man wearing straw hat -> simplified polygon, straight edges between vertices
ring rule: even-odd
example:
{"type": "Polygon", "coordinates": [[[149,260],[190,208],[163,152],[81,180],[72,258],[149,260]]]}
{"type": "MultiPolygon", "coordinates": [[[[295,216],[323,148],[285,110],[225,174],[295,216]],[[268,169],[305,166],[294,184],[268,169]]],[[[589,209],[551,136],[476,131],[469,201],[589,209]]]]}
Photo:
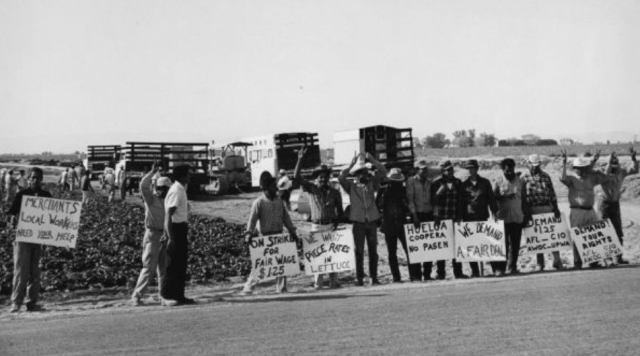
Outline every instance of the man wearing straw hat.
{"type": "MultiPolygon", "coordinates": [[[[598,203],[597,212],[601,220],[609,219],[614,227],[622,245],[623,243],[623,234],[620,209],[620,202],[622,183],[627,175],[637,174],[639,171],[639,163],[636,158],[636,152],[632,146],[629,150],[633,163],[633,167],[629,168],[621,168],[619,160],[615,152],[611,154],[606,170],[606,174],[610,179],[608,182],[601,184],[601,189],[598,193],[596,199],[598,203]]],[[[621,255],[617,257],[617,264],[629,264],[621,255]]]]}
{"type": "MultiPolygon", "coordinates": [[[[487,221],[490,216],[490,211],[496,220],[497,206],[495,197],[493,193],[491,182],[478,174],[479,165],[476,159],[471,159],[464,162],[463,167],[469,171],[469,177],[462,183],[463,209],[463,221],[487,221]]],[[[480,277],[479,262],[470,262],[469,264],[474,278],[480,277]]]]}
{"type": "MultiPolygon", "coordinates": [[[[462,182],[454,176],[454,169],[452,163],[448,160],[440,163],[441,173],[441,177],[435,180],[431,186],[431,190],[432,204],[434,208],[434,217],[435,221],[450,220],[457,222],[462,221],[462,209],[463,199],[461,190],[462,182]]],[[[458,279],[469,277],[462,273],[462,265],[453,258],[453,269],[454,277],[458,279]]],[[[437,279],[445,279],[445,260],[437,261],[437,279]]]]}
{"type": "MultiPolygon", "coordinates": [[[[587,225],[591,224],[599,220],[594,208],[595,196],[594,188],[598,185],[609,182],[609,178],[601,172],[593,171],[592,167],[597,158],[597,154],[591,163],[586,157],[576,157],[573,162],[573,168],[577,175],[567,175],[566,171],[567,161],[566,149],[561,151],[563,163],[562,173],[560,181],[569,188],[568,197],[570,208],[570,223],[571,227],[587,225]]],[[[578,269],[582,268],[582,261],[574,243],[574,268],[578,269]]],[[[599,267],[599,262],[590,263],[590,267],[599,267]]]]}
{"type": "MultiPolygon", "coordinates": [[[[434,221],[433,212],[433,207],[431,203],[431,186],[432,182],[428,177],[428,163],[424,160],[420,160],[416,165],[417,172],[415,176],[408,178],[406,185],[407,198],[408,202],[408,206],[414,225],[418,228],[422,222],[434,221]]],[[[413,263],[409,265],[410,277],[411,281],[431,280],[432,262],[425,262],[423,263],[413,263]]]]}
{"type": "Polygon", "coordinates": [[[339,177],[340,186],[350,195],[350,209],[349,218],[353,223],[353,232],[356,256],[356,286],[363,286],[364,270],[363,265],[365,240],[368,245],[370,281],[371,285],[380,285],[377,276],[377,265],[378,261],[377,246],[377,222],[380,217],[376,204],[375,195],[387,173],[387,169],[369,153],[365,155],[361,153],[354,157],[350,165],[342,171],[339,177]],[[375,175],[371,176],[364,160],[366,157],[377,169],[375,175]],[[356,177],[356,183],[348,179],[350,173],[356,177]]]}
{"type": "MultiPolygon", "coordinates": [[[[558,206],[557,198],[552,181],[549,175],[541,169],[541,161],[539,155],[533,154],[527,158],[529,168],[529,172],[522,176],[526,191],[526,202],[529,206],[531,215],[540,214],[553,213],[556,219],[561,216],[558,206]]],[[[553,261],[553,267],[557,270],[565,269],[561,260],[559,251],[552,251],[553,261]]],[[[537,264],[540,271],[545,270],[544,256],[543,252],[537,255],[537,264]]]]}
{"type": "Polygon", "coordinates": [[[381,230],[385,235],[385,239],[388,251],[388,260],[394,283],[402,283],[401,277],[398,264],[397,251],[398,240],[399,240],[405,252],[407,260],[409,260],[406,238],[404,232],[404,227],[408,210],[408,204],[406,190],[404,186],[405,177],[399,168],[392,168],[387,176],[388,184],[379,192],[379,205],[382,209],[382,219],[381,230]]]}
{"type": "MultiPolygon", "coordinates": [[[[307,149],[303,147],[298,154],[298,159],[294,174],[294,181],[299,182],[303,190],[308,193],[311,212],[312,223],[310,233],[315,233],[335,230],[342,218],[343,214],[342,198],[340,192],[328,185],[332,170],[325,165],[321,165],[313,170],[312,175],[315,181],[311,182],[301,178],[300,171],[302,161],[307,149]]],[[[330,284],[330,288],[337,288],[340,286],[338,280],[338,272],[329,273],[330,284]]],[[[320,289],[323,287],[323,279],[324,274],[316,274],[314,277],[314,289],[320,289]]]]}

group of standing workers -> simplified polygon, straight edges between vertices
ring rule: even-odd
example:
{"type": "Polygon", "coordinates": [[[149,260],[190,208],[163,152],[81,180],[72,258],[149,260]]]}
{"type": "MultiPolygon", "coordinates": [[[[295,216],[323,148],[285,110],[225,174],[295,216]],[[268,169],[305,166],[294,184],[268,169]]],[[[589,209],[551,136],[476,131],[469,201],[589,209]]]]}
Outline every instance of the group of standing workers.
{"type": "Polygon", "coordinates": [[[27,188],[28,185],[26,176],[24,170],[15,170],[6,168],[2,168],[0,171],[0,196],[4,201],[6,203],[11,201],[15,195],[17,193],[27,188]],[[18,174],[16,177],[16,173],[18,174]]]}
{"type": "MultiPolygon", "coordinates": [[[[369,284],[380,285],[378,277],[377,231],[379,226],[385,236],[393,282],[402,282],[397,255],[398,241],[402,247],[409,262],[409,277],[411,281],[432,281],[432,263],[410,263],[404,229],[405,224],[452,220],[456,222],[486,221],[490,219],[503,220],[506,238],[506,261],[490,263],[495,276],[518,273],[518,258],[523,228],[538,214],[553,213],[558,219],[561,215],[556,194],[551,178],[542,168],[542,161],[536,153],[527,158],[527,170],[522,174],[516,172],[516,161],[508,157],[500,162],[501,175],[491,181],[479,175],[479,163],[472,158],[460,165],[469,172],[464,182],[454,176],[454,165],[448,160],[439,165],[440,175],[434,179],[429,177],[429,164],[423,160],[416,163],[416,173],[407,179],[399,168],[387,169],[369,154],[356,156],[348,167],[339,174],[338,182],[350,199],[348,213],[343,212],[341,192],[330,185],[331,170],[323,164],[312,171],[313,181],[306,181],[300,177],[300,168],[305,152],[304,147],[299,153],[294,179],[309,196],[311,215],[311,233],[336,229],[340,222],[347,221],[353,224],[356,264],[356,286],[364,286],[364,251],[366,242],[369,259],[369,284]]],[[[569,221],[571,227],[587,225],[603,219],[610,219],[622,243],[623,237],[620,214],[620,193],[624,176],[639,172],[635,149],[631,148],[630,153],[634,165],[629,170],[621,167],[617,155],[612,154],[604,171],[594,169],[600,153],[592,157],[578,157],[573,160],[574,174],[567,174],[567,154],[562,150],[562,171],[560,182],[567,187],[570,208],[569,221]]],[[[259,221],[261,235],[281,233],[285,227],[293,236],[297,236],[284,202],[278,197],[275,181],[269,175],[260,182],[265,195],[254,202],[246,234],[247,243],[256,235],[256,226],[259,221]]],[[[481,277],[479,263],[470,262],[470,275],[464,275],[462,264],[452,259],[454,278],[481,277]]],[[[551,266],[558,271],[566,268],[558,251],[553,253],[551,266]]],[[[446,278],[445,261],[437,261],[435,279],[446,278]]],[[[537,254],[537,271],[546,269],[544,254],[537,254]]],[[[279,278],[276,287],[277,292],[286,291],[286,278],[279,278]]],[[[330,273],[329,287],[339,287],[337,273],[330,273]]],[[[317,274],[313,285],[317,289],[323,288],[323,274],[317,274]]],[[[574,268],[581,268],[583,263],[574,247],[574,268]]],[[[256,280],[251,277],[244,289],[245,294],[251,293],[256,280]]],[[[619,255],[612,262],[619,264],[629,263],[619,255]]],[[[592,263],[589,267],[596,267],[600,263],[592,263]]]]}

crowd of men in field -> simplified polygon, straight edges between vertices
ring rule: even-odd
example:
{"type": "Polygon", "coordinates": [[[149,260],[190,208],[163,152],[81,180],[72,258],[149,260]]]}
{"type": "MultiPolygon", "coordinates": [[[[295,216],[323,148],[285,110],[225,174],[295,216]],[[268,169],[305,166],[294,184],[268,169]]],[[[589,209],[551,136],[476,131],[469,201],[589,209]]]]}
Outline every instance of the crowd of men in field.
{"type": "MultiPolygon", "coordinates": [[[[490,262],[494,275],[518,274],[518,258],[523,227],[537,214],[552,213],[559,218],[558,199],[550,176],[541,169],[542,161],[538,155],[528,156],[528,171],[523,174],[516,173],[514,160],[508,157],[500,162],[501,175],[492,181],[478,175],[479,163],[471,158],[461,166],[469,172],[464,182],[454,176],[454,165],[449,161],[440,162],[438,178],[429,178],[429,164],[423,160],[416,162],[414,175],[407,178],[399,168],[387,169],[370,154],[357,155],[338,177],[339,184],[350,199],[349,208],[344,212],[341,192],[330,184],[331,168],[321,165],[312,171],[312,181],[303,179],[300,173],[305,154],[304,147],[299,152],[293,179],[308,194],[311,213],[311,233],[331,231],[346,221],[352,224],[356,265],[356,286],[364,286],[364,252],[366,243],[369,260],[369,284],[378,286],[378,227],[385,236],[393,282],[402,283],[397,254],[398,241],[410,262],[405,235],[405,224],[451,220],[455,222],[472,221],[503,220],[506,239],[506,262],[490,262]]],[[[174,183],[163,174],[162,166],[154,166],[141,180],[140,189],[145,206],[145,234],[143,240],[142,268],[132,298],[133,305],[140,305],[151,281],[158,275],[160,303],[165,306],[192,304],[194,300],[185,296],[185,287],[188,258],[188,208],[186,187],[190,180],[189,165],[173,168],[174,183]]],[[[604,219],[610,219],[621,242],[623,237],[620,208],[622,182],[627,175],[639,173],[635,150],[630,148],[632,168],[622,167],[615,153],[610,156],[604,171],[593,169],[600,155],[576,157],[572,163],[574,174],[567,173],[567,152],[562,152],[562,170],[560,182],[568,188],[569,218],[571,227],[586,225],[604,219]],[[595,186],[602,186],[596,197],[595,186]]],[[[253,202],[245,234],[247,246],[255,236],[279,234],[286,229],[293,239],[298,239],[297,230],[289,214],[288,193],[292,187],[291,181],[283,171],[278,178],[264,171],[259,181],[263,194],[253,202]]],[[[18,312],[24,300],[29,311],[41,310],[38,304],[40,245],[16,241],[14,253],[14,275],[11,312],[18,312]]],[[[41,186],[43,174],[39,168],[31,168],[25,188],[16,194],[7,215],[19,216],[21,199],[23,195],[50,196],[41,186]]],[[[432,263],[409,263],[409,277],[412,282],[432,280],[432,263]]],[[[462,264],[453,259],[452,264],[454,278],[480,277],[479,263],[470,263],[471,276],[464,275],[462,264]]],[[[242,294],[252,294],[260,280],[253,272],[248,276],[242,294]]],[[[435,279],[446,279],[445,261],[437,261],[435,279]]],[[[287,292],[286,276],[276,278],[276,292],[287,292]]],[[[566,269],[558,253],[554,251],[552,266],[557,270],[566,269]]],[[[329,287],[336,288],[340,286],[337,273],[328,273],[329,287]]],[[[314,289],[324,288],[324,274],[316,274],[314,280],[314,289]]],[[[574,268],[582,268],[582,262],[574,246],[574,268]]],[[[544,254],[537,254],[538,270],[545,269],[544,254]]],[[[80,186],[84,193],[90,173],[85,170],[80,186]]],[[[115,188],[115,177],[107,177],[104,184],[115,188]]],[[[612,263],[623,264],[629,263],[619,255],[612,263]]]]}

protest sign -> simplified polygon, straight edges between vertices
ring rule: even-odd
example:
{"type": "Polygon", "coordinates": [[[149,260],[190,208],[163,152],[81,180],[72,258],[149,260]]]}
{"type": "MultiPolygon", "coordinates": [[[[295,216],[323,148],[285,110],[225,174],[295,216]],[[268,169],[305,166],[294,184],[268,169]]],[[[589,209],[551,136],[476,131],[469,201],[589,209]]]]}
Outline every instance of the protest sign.
{"type": "Polygon", "coordinates": [[[489,261],[506,261],[506,248],[503,221],[493,222],[495,221],[485,221],[483,222],[464,222],[455,224],[455,234],[454,238],[455,244],[455,257],[458,262],[489,261]]]}
{"type": "Polygon", "coordinates": [[[311,275],[317,274],[349,271],[355,269],[355,256],[354,243],[352,229],[342,229],[337,231],[310,232],[308,237],[303,238],[303,258],[306,274],[311,275]]]}
{"type": "Polygon", "coordinates": [[[293,276],[300,273],[296,243],[294,239],[288,234],[273,235],[257,237],[252,238],[250,245],[250,253],[252,264],[252,275],[256,278],[262,280],[269,280],[285,276],[293,276]]]}
{"type": "Polygon", "coordinates": [[[522,253],[527,253],[536,254],[562,250],[571,249],[571,239],[566,218],[563,213],[560,218],[555,218],[554,213],[545,213],[532,215],[532,219],[522,231],[521,246],[522,253]]]}
{"type": "Polygon", "coordinates": [[[76,247],[82,204],[78,201],[67,200],[43,197],[29,196],[22,196],[21,208],[16,231],[16,241],[63,247],[74,248],[76,247]]]}
{"type": "Polygon", "coordinates": [[[614,258],[618,255],[622,255],[622,248],[619,239],[609,219],[588,225],[579,227],[572,227],[571,230],[573,240],[576,247],[584,264],[601,261],[610,258],[614,258]]]}
{"type": "Polygon", "coordinates": [[[454,254],[454,243],[453,239],[454,233],[452,220],[446,220],[438,223],[432,222],[423,222],[418,228],[411,224],[404,225],[410,263],[418,263],[452,259],[454,254]]]}

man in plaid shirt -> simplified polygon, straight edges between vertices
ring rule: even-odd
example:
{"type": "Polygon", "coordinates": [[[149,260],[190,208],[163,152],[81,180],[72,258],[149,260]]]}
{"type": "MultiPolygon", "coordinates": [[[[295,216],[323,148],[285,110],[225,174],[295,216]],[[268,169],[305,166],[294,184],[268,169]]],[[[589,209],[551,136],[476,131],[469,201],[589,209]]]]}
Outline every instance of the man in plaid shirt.
{"type": "MultiPolygon", "coordinates": [[[[462,221],[463,201],[462,186],[462,182],[458,179],[454,177],[454,169],[452,163],[448,160],[440,164],[442,176],[435,180],[431,186],[432,205],[434,209],[434,218],[436,222],[444,220],[452,220],[456,222],[462,221]]],[[[453,258],[453,270],[455,278],[469,278],[462,273],[462,265],[453,258]]],[[[437,279],[445,279],[445,260],[437,261],[437,279]]]]}
{"type": "MultiPolygon", "coordinates": [[[[555,218],[560,218],[561,214],[558,208],[557,198],[550,176],[541,169],[541,161],[537,153],[528,157],[529,173],[522,176],[526,192],[526,202],[530,209],[531,214],[554,213],[555,218]]],[[[559,251],[552,251],[554,261],[552,266],[557,270],[565,269],[559,255],[559,251]]],[[[542,271],[545,267],[543,252],[537,255],[538,270],[542,271]]]]}

